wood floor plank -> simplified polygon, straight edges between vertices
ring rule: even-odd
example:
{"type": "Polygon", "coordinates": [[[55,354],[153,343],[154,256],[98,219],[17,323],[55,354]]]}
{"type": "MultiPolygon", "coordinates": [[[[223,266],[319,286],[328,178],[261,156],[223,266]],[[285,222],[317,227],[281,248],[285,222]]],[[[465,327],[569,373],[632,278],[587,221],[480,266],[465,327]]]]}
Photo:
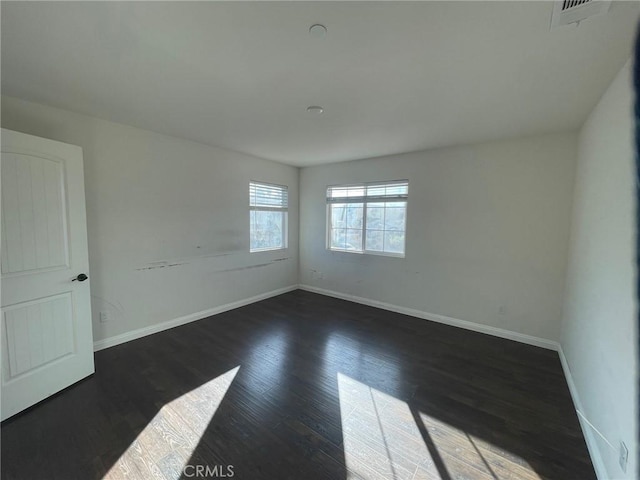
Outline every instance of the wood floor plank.
{"type": "Polygon", "coordinates": [[[595,480],[595,476],[557,354],[551,351],[303,291],[296,291],[95,353],[96,374],[2,424],[0,473],[3,479],[187,479],[197,466],[213,468],[220,474],[230,465],[239,480],[283,479],[334,480],[361,479],[595,480]]]}

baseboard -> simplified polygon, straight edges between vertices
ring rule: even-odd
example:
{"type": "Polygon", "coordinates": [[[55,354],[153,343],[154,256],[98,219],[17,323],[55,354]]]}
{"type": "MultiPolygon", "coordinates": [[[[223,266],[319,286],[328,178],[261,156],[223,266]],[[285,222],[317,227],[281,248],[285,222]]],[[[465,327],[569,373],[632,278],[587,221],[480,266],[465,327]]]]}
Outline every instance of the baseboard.
{"type": "Polygon", "coordinates": [[[601,454],[596,441],[595,435],[601,436],[607,444],[611,444],[589,421],[585,416],[579,394],[571,373],[568,363],[561,346],[558,351],[563,370],[580,424],[595,471],[598,479],[603,480],[609,479],[601,454]]]}
{"type": "Polygon", "coordinates": [[[290,286],[282,288],[237,301],[212,308],[146,327],[145,327],[94,342],[94,351],[97,351],[114,346],[146,336],[195,321],[214,315],[231,310],[253,303],[298,289],[298,285],[290,285],[290,286]]]}
{"type": "Polygon", "coordinates": [[[415,317],[490,335],[556,351],[560,348],[558,342],[491,326],[481,324],[437,314],[430,313],[366,298],[302,284],[300,284],[299,289],[354,302],[415,317]]]}

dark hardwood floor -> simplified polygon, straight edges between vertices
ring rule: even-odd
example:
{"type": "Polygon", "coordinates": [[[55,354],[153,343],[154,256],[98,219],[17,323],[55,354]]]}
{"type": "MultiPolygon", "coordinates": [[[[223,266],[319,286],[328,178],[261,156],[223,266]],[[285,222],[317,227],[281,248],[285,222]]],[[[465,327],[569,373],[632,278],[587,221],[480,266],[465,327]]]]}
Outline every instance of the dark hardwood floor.
{"type": "Polygon", "coordinates": [[[1,425],[1,473],[3,479],[29,479],[156,478],[160,479],[195,478],[280,479],[488,479],[534,479],[583,480],[596,479],[556,352],[542,349],[302,291],[296,291],[96,353],[96,374],[1,425]]]}

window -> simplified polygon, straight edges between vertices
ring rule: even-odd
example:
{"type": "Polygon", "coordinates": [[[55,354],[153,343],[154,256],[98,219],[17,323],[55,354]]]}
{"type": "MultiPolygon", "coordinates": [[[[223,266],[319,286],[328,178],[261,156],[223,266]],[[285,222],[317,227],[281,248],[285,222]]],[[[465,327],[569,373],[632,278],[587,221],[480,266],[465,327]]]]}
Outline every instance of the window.
{"type": "Polygon", "coordinates": [[[379,183],[368,183],[353,185],[327,187],[328,234],[327,245],[330,250],[404,257],[405,251],[406,214],[408,193],[408,180],[379,183]]]}
{"type": "Polygon", "coordinates": [[[255,182],[251,181],[249,190],[250,198],[250,252],[282,249],[287,248],[288,187],[255,182]]]}

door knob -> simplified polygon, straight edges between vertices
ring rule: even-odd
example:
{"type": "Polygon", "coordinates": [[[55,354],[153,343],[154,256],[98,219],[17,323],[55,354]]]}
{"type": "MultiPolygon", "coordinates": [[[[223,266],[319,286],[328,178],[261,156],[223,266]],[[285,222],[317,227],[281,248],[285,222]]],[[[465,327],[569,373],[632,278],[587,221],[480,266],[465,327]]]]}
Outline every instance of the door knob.
{"type": "Polygon", "coordinates": [[[75,278],[71,281],[76,281],[82,282],[88,279],[88,277],[86,274],[82,273],[75,278]]]}

